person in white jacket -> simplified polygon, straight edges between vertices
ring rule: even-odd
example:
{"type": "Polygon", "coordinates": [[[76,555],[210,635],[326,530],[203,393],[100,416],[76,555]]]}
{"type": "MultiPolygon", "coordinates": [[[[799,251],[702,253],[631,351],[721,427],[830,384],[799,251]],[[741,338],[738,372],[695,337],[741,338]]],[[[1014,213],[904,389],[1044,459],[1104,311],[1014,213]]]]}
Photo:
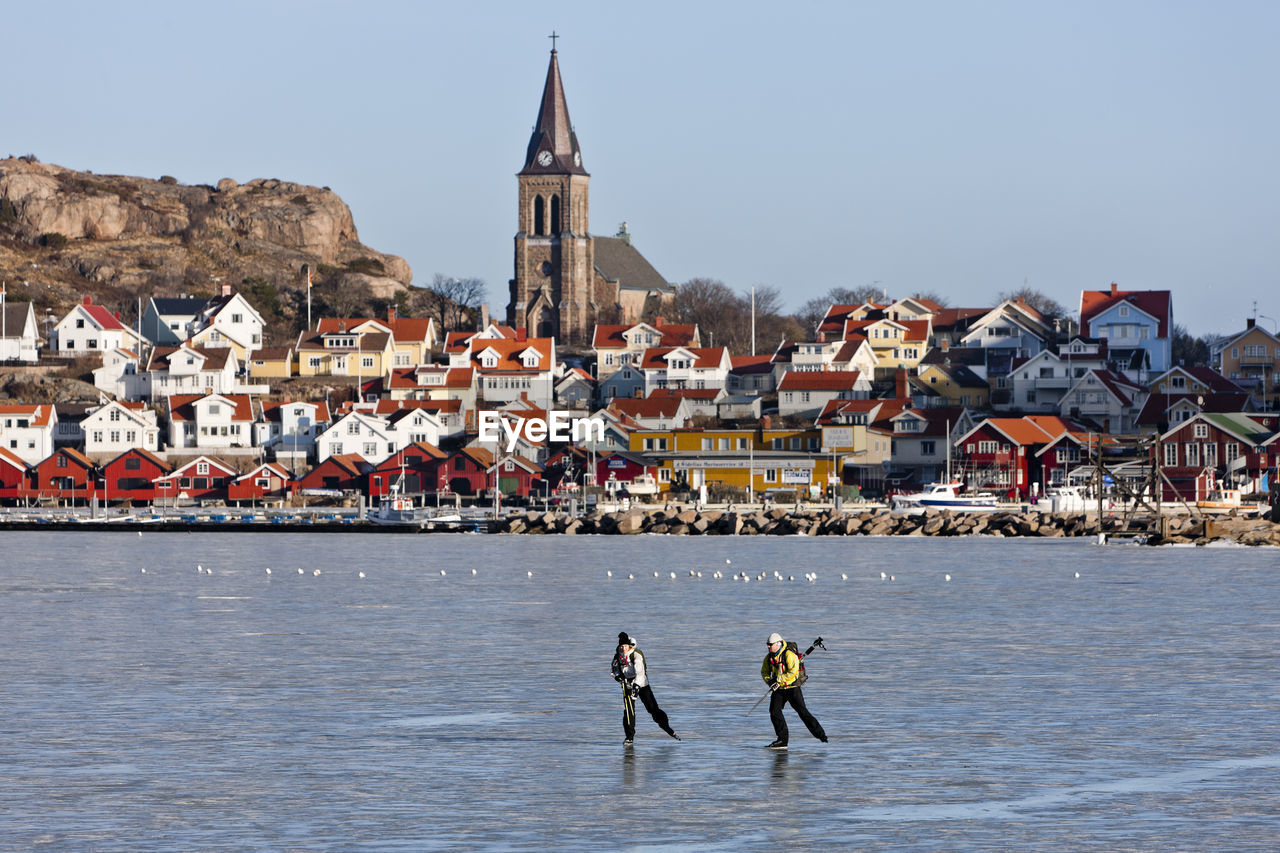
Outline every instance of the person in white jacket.
{"type": "Polygon", "coordinates": [[[638,695],[644,706],[659,727],[671,737],[681,740],[670,725],[667,714],[658,706],[648,681],[644,655],[638,648],[635,639],[622,631],[618,637],[618,644],[612,663],[612,676],[622,685],[624,706],[623,720],[625,737],[624,745],[632,745],[635,734],[635,699],[638,695]]]}

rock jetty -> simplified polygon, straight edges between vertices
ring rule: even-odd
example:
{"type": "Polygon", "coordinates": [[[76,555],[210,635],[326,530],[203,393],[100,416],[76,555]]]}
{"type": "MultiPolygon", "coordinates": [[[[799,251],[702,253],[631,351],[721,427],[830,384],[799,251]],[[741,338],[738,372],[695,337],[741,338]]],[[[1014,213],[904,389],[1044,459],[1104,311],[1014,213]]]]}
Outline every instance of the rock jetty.
{"type": "MultiPolygon", "coordinates": [[[[645,534],[750,536],[763,535],[849,536],[854,535],[919,536],[1075,537],[1094,536],[1099,532],[1096,518],[1080,513],[1058,514],[1030,511],[1023,512],[963,513],[930,510],[918,515],[893,514],[886,510],[848,512],[778,509],[747,511],[635,508],[616,512],[594,511],[582,516],[532,510],[512,514],[490,522],[488,532],[517,534],[616,535],[645,534]]],[[[1136,539],[1150,544],[1206,544],[1217,539],[1248,545],[1280,545],[1280,525],[1263,518],[1166,516],[1158,521],[1151,517],[1137,517],[1127,522],[1117,517],[1103,517],[1103,532],[1110,537],[1136,539]]]]}

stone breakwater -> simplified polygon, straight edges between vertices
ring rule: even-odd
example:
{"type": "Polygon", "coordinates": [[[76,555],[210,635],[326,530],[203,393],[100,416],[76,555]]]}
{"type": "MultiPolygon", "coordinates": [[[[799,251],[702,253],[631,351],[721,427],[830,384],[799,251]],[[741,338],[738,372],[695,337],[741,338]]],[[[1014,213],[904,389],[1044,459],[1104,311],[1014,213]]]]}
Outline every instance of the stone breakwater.
{"type": "MultiPolygon", "coordinates": [[[[983,535],[1001,537],[1075,537],[1097,535],[1097,519],[1080,513],[1059,514],[1036,512],[957,513],[950,511],[928,511],[919,515],[898,515],[885,510],[844,513],[831,511],[791,511],[778,508],[768,511],[738,511],[641,509],[613,512],[596,511],[579,517],[557,512],[526,511],[489,522],[489,532],[514,534],[615,535],[645,534],[750,536],[767,535],[844,536],[855,535],[932,536],[983,535]]],[[[1166,516],[1160,520],[1150,517],[1136,517],[1127,523],[1116,517],[1103,518],[1103,532],[1110,536],[1139,538],[1149,544],[1206,544],[1217,539],[1247,545],[1280,545],[1280,526],[1263,518],[1166,516]]]]}

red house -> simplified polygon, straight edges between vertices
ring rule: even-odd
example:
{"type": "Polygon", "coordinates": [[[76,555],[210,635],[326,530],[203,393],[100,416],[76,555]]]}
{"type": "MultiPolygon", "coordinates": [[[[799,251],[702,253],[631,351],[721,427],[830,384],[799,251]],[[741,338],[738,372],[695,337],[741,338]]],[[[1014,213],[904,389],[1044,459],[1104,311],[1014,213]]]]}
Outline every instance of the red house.
{"type": "Polygon", "coordinates": [[[0,448],[0,500],[13,501],[27,497],[29,480],[27,463],[5,448],[0,448]]]}
{"type": "Polygon", "coordinates": [[[227,485],[227,501],[237,504],[260,502],[281,502],[292,496],[294,483],[292,475],[283,465],[273,462],[260,465],[251,471],[237,477],[227,485]]]}
{"type": "Polygon", "coordinates": [[[1275,470],[1267,451],[1276,451],[1275,439],[1280,425],[1280,416],[1273,414],[1201,413],[1161,435],[1162,468],[1168,482],[1163,485],[1162,500],[1205,500],[1214,481],[1249,491],[1260,489],[1263,475],[1275,470]]]}
{"type": "Polygon", "coordinates": [[[437,472],[448,455],[426,442],[415,442],[384,460],[367,473],[367,484],[366,493],[370,496],[385,496],[403,474],[402,494],[418,494],[443,490],[437,472]]]}
{"type": "Polygon", "coordinates": [[[102,474],[104,482],[103,499],[109,501],[128,501],[137,505],[149,504],[155,501],[157,494],[155,481],[171,472],[171,467],[163,460],[146,450],[139,448],[130,448],[103,465],[102,474]]]}
{"type": "Polygon", "coordinates": [[[31,486],[37,497],[59,499],[73,505],[87,502],[97,489],[96,467],[88,458],[75,449],[67,447],[58,450],[31,469],[31,486]]]}
{"type": "Polygon", "coordinates": [[[224,462],[207,456],[201,456],[156,479],[156,498],[157,502],[172,501],[174,506],[179,501],[198,501],[226,499],[228,486],[238,475],[236,471],[224,462]]]}
{"type": "Polygon", "coordinates": [[[496,474],[499,491],[503,497],[519,496],[526,498],[532,496],[549,496],[550,490],[543,478],[543,465],[515,454],[502,455],[491,467],[488,473],[490,483],[496,474]]]}
{"type": "Polygon", "coordinates": [[[619,488],[628,486],[641,474],[650,474],[656,478],[658,469],[644,456],[630,452],[620,451],[608,454],[597,460],[595,468],[597,484],[604,486],[611,480],[620,484],[619,488]]]}
{"type": "Polygon", "coordinates": [[[1040,466],[1044,460],[1038,452],[1067,432],[1081,432],[1078,427],[1056,416],[1027,415],[1021,418],[986,418],[956,442],[960,452],[960,467],[967,489],[971,491],[988,490],[1010,498],[1027,498],[1031,493],[1031,483],[1044,483],[1044,476],[1040,466]]]}
{"type": "Polygon", "coordinates": [[[473,496],[491,490],[494,484],[491,470],[494,458],[492,452],[480,447],[469,447],[458,450],[444,462],[444,472],[447,477],[448,490],[463,496],[473,496]]]}
{"type": "Polygon", "coordinates": [[[297,491],[306,494],[332,496],[336,493],[351,491],[361,493],[367,484],[366,475],[373,466],[358,454],[341,454],[328,457],[297,481],[297,491]]]}

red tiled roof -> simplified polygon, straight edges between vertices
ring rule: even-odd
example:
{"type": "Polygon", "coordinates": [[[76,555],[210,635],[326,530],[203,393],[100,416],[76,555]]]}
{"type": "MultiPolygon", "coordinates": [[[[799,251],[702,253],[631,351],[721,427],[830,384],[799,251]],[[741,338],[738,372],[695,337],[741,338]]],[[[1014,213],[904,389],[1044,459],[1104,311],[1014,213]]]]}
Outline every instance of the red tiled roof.
{"type": "Polygon", "coordinates": [[[693,355],[694,359],[693,367],[700,368],[713,368],[719,365],[725,354],[725,347],[700,348],[682,347],[653,347],[645,350],[640,365],[641,369],[667,369],[668,363],[663,357],[677,349],[683,349],[693,355]]]}
{"type": "MultiPolygon", "coordinates": [[[[662,346],[687,346],[693,341],[697,328],[696,324],[671,324],[663,323],[662,325],[648,324],[661,335],[659,343],[662,346]]],[[[622,333],[641,324],[619,325],[598,325],[594,328],[593,347],[604,349],[622,348],[628,345],[622,333]]]]}
{"type": "Polygon", "coordinates": [[[860,371],[798,371],[792,370],[783,374],[778,386],[778,391],[805,390],[834,391],[852,391],[858,382],[860,375],[860,371]]]}
{"type": "Polygon", "coordinates": [[[526,340],[502,339],[477,339],[472,342],[471,359],[473,367],[481,372],[502,371],[547,371],[552,369],[551,356],[554,346],[552,338],[530,338],[526,340]],[[495,367],[487,368],[482,365],[479,357],[487,350],[492,350],[497,356],[497,363],[495,367]],[[531,367],[525,367],[520,357],[530,348],[538,354],[537,364],[531,367]]]}
{"type": "Polygon", "coordinates": [[[625,398],[614,398],[610,403],[608,408],[613,411],[626,416],[637,419],[642,418],[649,419],[673,417],[677,412],[681,402],[681,398],[669,397],[650,397],[641,399],[625,398]]]}
{"type": "Polygon", "coordinates": [[[290,405],[297,403],[315,406],[316,410],[315,418],[316,422],[327,422],[330,416],[327,401],[263,401],[260,406],[265,420],[278,422],[280,418],[279,408],[284,405],[290,405]]]}
{"type": "Polygon", "coordinates": [[[48,426],[55,411],[53,404],[0,404],[0,417],[25,417],[29,419],[31,426],[35,427],[48,426]]]}
{"type": "Polygon", "coordinates": [[[93,318],[94,322],[105,330],[128,330],[111,312],[101,305],[92,304],[91,297],[86,296],[80,307],[93,318]]]}
{"type": "Polygon", "coordinates": [[[216,396],[228,400],[234,407],[233,421],[252,421],[253,417],[251,399],[249,395],[240,394],[188,395],[179,395],[175,394],[168,397],[170,409],[170,419],[180,421],[190,421],[195,419],[194,403],[208,397],[216,396]]]}

